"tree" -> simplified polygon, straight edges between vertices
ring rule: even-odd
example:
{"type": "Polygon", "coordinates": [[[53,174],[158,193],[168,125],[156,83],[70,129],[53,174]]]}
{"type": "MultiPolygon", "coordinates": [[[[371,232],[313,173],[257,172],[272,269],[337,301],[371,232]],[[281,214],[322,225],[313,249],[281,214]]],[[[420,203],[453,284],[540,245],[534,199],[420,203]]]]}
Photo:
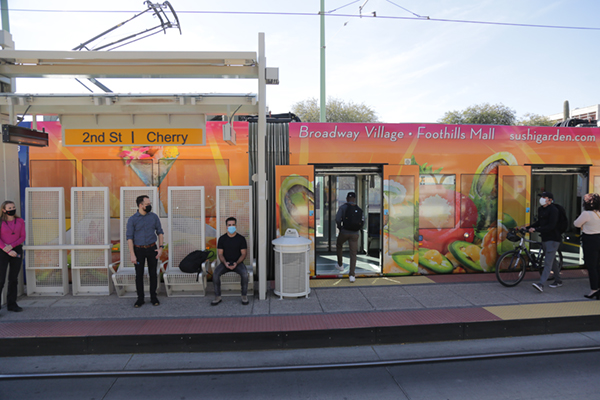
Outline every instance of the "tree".
{"type": "Polygon", "coordinates": [[[523,126],[552,126],[555,124],[545,116],[540,115],[531,113],[526,113],[521,120],[519,120],[517,124],[523,126]]]}
{"type": "MultiPolygon", "coordinates": [[[[342,100],[329,97],[326,103],[326,122],[365,122],[370,123],[379,122],[375,111],[363,103],[359,104],[351,102],[346,102],[342,100]]],[[[292,107],[292,112],[298,116],[304,122],[320,122],[320,105],[318,99],[312,98],[306,100],[295,103],[292,107]]]]}
{"type": "Polygon", "coordinates": [[[452,111],[446,112],[442,118],[437,121],[441,123],[452,124],[505,125],[514,125],[516,121],[516,112],[502,104],[497,104],[491,105],[487,103],[470,106],[462,111],[452,111]]]}

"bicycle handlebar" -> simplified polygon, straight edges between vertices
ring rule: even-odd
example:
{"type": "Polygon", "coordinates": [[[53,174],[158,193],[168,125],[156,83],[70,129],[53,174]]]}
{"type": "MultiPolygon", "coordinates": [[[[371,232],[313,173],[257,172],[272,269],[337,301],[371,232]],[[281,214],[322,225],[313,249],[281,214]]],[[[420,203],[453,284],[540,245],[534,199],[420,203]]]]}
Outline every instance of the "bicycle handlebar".
{"type": "Polygon", "coordinates": [[[524,242],[535,243],[541,245],[542,245],[542,243],[538,241],[532,240],[525,237],[526,234],[530,232],[527,229],[523,228],[514,228],[514,229],[524,242]]]}

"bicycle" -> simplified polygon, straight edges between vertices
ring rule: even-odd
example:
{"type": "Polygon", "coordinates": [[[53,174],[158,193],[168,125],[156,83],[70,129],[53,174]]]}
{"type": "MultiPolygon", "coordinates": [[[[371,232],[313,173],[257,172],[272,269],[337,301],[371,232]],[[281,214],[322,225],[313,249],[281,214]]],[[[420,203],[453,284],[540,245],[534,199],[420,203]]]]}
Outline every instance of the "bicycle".
{"type": "MultiPolygon", "coordinates": [[[[502,254],[498,259],[496,263],[496,276],[498,281],[503,285],[507,287],[515,286],[522,281],[528,268],[534,271],[538,270],[542,274],[544,263],[544,250],[541,242],[528,239],[525,236],[527,231],[523,229],[519,230],[515,229],[508,232],[507,240],[520,243],[513,249],[502,254]],[[538,254],[531,252],[524,244],[529,243],[538,244],[540,249],[538,254]]],[[[557,250],[555,257],[561,269],[563,265],[563,256],[561,251],[557,250]]]]}

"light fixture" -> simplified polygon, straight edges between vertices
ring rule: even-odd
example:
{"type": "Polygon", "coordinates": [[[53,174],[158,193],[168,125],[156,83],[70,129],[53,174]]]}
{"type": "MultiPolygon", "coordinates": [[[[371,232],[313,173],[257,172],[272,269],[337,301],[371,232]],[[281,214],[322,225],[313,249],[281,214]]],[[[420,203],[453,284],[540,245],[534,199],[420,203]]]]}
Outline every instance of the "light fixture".
{"type": "Polygon", "coordinates": [[[8,124],[2,124],[2,143],[10,143],[19,145],[41,147],[48,147],[48,134],[44,131],[41,132],[36,130],[8,124]]]}

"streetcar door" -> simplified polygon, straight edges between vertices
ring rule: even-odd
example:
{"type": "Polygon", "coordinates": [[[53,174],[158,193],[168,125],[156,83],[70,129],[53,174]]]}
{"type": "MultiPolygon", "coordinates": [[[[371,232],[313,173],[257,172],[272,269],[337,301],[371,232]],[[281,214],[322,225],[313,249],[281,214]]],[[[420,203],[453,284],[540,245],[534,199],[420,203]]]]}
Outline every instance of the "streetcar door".
{"type": "Polygon", "coordinates": [[[383,273],[394,275],[410,275],[418,272],[418,244],[417,240],[418,226],[419,176],[419,165],[384,165],[383,172],[383,188],[384,192],[383,211],[383,273]]]}

